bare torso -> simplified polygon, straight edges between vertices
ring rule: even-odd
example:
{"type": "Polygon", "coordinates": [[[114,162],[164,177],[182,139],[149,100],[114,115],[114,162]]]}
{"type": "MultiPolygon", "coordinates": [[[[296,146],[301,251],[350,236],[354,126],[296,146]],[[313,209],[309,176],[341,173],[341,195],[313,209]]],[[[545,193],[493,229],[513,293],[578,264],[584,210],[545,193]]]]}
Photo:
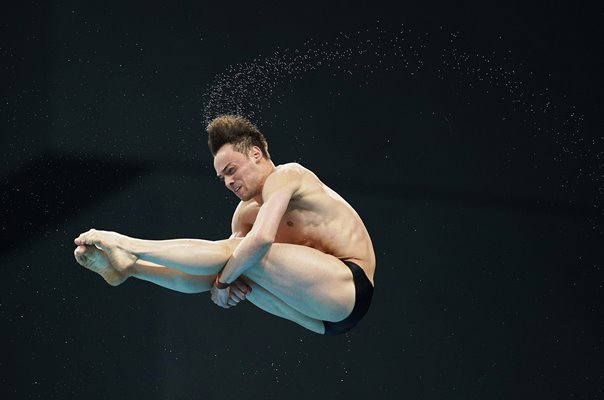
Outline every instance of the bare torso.
{"type": "MultiPolygon", "coordinates": [[[[309,170],[296,163],[292,163],[277,166],[272,174],[277,174],[292,170],[298,173],[302,179],[299,189],[295,192],[281,221],[275,239],[275,243],[287,243],[307,246],[343,260],[349,260],[356,263],[362,268],[372,283],[375,269],[375,255],[370,237],[361,219],[354,209],[338,194],[320,181],[316,175],[309,170]]],[[[254,199],[245,202],[241,202],[235,211],[234,222],[243,235],[249,232],[256,219],[260,206],[254,199]]]]}

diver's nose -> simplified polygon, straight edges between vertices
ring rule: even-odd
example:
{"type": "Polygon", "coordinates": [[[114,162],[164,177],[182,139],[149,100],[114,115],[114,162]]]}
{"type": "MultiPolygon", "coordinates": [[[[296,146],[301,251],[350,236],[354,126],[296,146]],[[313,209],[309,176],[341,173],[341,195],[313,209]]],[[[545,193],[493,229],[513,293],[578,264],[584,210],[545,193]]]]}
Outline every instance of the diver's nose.
{"type": "Polygon", "coordinates": [[[224,179],[225,185],[228,189],[229,188],[233,185],[234,181],[235,180],[231,177],[227,177],[224,179]]]}

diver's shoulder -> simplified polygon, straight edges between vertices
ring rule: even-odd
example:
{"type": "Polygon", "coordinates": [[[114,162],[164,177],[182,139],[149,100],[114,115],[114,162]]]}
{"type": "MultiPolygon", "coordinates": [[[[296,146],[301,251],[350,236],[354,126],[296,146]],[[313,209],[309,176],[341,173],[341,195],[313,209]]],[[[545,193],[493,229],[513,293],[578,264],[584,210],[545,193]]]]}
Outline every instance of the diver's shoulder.
{"type": "Polygon", "coordinates": [[[325,186],[314,172],[298,163],[293,162],[291,163],[283,164],[276,167],[277,169],[281,168],[282,176],[287,177],[287,180],[293,182],[298,182],[299,186],[298,191],[298,195],[302,194],[306,195],[326,190],[325,186]]]}
{"type": "Polygon", "coordinates": [[[310,175],[316,175],[312,171],[307,168],[296,162],[291,162],[289,163],[281,164],[275,167],[277,172],[287,174],[298,174],[305,175],[309,174],[310,175]]]}

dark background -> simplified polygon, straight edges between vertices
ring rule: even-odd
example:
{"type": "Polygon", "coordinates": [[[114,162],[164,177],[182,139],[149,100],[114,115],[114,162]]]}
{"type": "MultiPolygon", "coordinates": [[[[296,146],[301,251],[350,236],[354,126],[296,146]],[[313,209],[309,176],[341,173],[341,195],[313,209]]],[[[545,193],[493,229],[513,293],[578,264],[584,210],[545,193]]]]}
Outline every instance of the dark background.
{"type": "Polygon", "coordinates": [[[602,233],[602,92],[604,7],[550,3],[484,5],[450,2],[391,6],[386,4],[229,2],[65,2],[29,2],[4,8],[0,27],[2,156],[1,162],[0,397],[4,399],[135,398],[179,399],[232,397],[275,398],[549,399],[602,398],[604,392],[602,233]],[[341,337],[321,337],[244,304],[228,312],[212,305],[207,294],[184,295],[132,279],[114,289],[72,260],[73,238],[91,226],[146,238],[196,237],[214,239],[226,238],[235,201],[215,180],[205,138],[204,96],[216,76],[232,66],[270,57],[278,49],[301,49],[345,35],[373,51],[388,42],[383,31],[406,38],[412,66],[404,67],[400,57],[369,52],[348,75],[336,68],[355,64],[347,59],[278,86],[274,101],[253,116],[269,140],[275,162],[298,161],[314,171],[358,210],[372,235],[378,259],[375,296],[371,311],[355,330],[341,337]]]}

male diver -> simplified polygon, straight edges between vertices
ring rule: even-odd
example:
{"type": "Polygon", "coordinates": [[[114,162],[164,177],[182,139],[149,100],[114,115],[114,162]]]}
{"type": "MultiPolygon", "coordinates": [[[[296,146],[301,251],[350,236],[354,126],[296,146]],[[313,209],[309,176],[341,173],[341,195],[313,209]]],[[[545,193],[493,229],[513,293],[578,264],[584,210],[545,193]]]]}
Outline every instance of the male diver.
{"type": "Polygon", "coordinates": [[[211,292],[211,299],[220,307],[229,308],[246,299],[267,312],[290,320],[314,332],[322,334],[340,334],[352,329],[368,310],[372,297],[375,266],[375,254],[370,237],[360,217],[344,199],[318,179],[314,173],[296,163],[275,166],[270,157],[266,139],[252,123],[241,116],[222,115],[208,123],[209,145],[218,179],[241,200],[232,217],[232,234],[229,239],[216,241],[194,239],[146,240],[133,238],[113,232],[90,230],[76,238],[74,255],[79,264],[99,274],[111,285],[118,285],[130,277],[146,280],[167,288],[187,293],[211,292]]]}

